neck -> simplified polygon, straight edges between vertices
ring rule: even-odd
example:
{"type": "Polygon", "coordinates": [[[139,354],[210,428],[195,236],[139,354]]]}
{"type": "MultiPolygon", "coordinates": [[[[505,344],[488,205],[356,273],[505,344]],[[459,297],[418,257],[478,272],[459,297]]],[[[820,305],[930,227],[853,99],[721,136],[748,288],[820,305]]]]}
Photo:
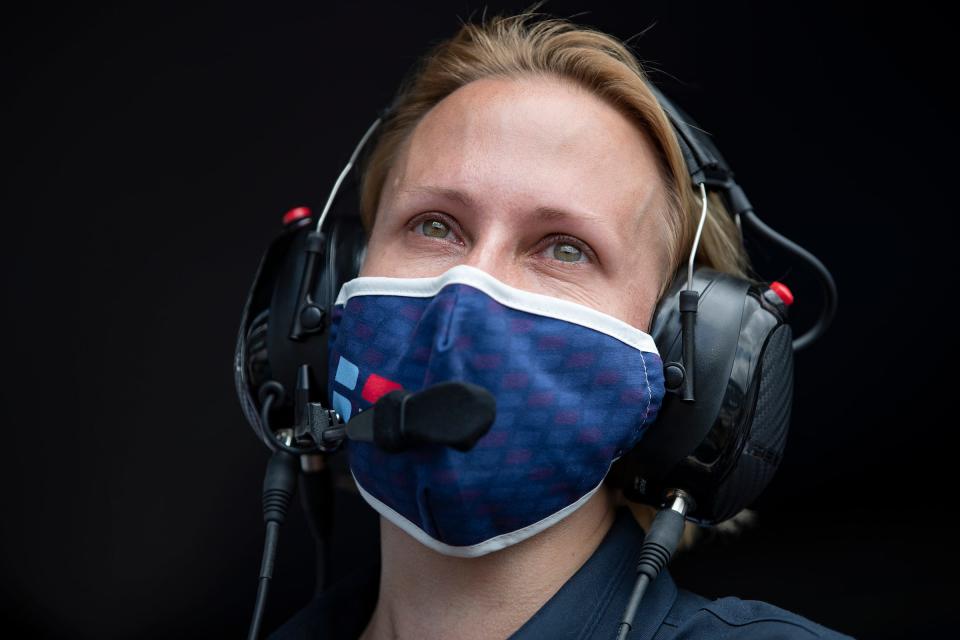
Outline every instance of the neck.
{"type": "Polygon", "coordinates": [[[381,573],[378,600],[374,613],[360,640],[388,640],[412,638],[427,640],[456,637],[466,640],[509,637],[534,615],[591,556],[613,524],[616,502],[605,484],[587,503],[559,523],[522,542],[478,558],[459,558],[442,555],[426,547],[381,517],[381,573]]]}

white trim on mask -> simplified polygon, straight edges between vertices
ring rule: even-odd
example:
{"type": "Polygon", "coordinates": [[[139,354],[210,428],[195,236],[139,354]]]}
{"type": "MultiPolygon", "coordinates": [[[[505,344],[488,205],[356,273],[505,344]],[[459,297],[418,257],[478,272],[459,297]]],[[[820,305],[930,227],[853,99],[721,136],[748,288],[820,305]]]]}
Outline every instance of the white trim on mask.
{"type": "Polygon", "coordinates": [[[659,355],[654,339],[648,334],[619,319],[582,304],[550,296],[517,289],[505,284],[482,270],[468,265],[458,265],[438,276],[425,278],[359,277],[343,284],[336,301],[335,305],[344,305],[351,297],[369,295],[387,295],[417,297],[430,297],[435,295],[444,287],[453,283],[467,285],[482,291],[504,306],[521,311],[570,322],[607,334],[634,348],[659,355]]]}
{"type": "Polygon", "coordinates": [[[519,543],[554,525],[574,512],[582,506],[601,488],[607,473],[597,486],[575,502],[545,518],[520,529],[500,535],[470,546],[453,546],[435,539],[411,521],[363,489],[351,470],[351,475],[361,495],[368,504],[382,516],[421,543],[431,549],[448,556],[472,558],[482,556],[519,543]]]}

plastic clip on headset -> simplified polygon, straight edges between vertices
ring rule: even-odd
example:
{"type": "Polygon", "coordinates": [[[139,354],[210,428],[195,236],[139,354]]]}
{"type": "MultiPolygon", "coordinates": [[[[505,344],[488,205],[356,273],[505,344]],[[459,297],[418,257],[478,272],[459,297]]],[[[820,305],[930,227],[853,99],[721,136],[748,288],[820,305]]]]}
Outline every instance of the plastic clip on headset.
{"type": "MultiPolygon", "coordinates": [[[[636,584],[617,634],[626,639],[646,589],[672,557],[687,519],[707,527],[733,516],[757,497],[773,476],[783,452],[792,398],[793,353],[806,347],[823,334],[836,312],[837,294],[832,276],[819,260],[760,221],[713,142],[692,119],[653,87],[673,126],[702,207],[691,253],[656,309],[651,334],[663,359],[666,395],[657,418],[639,446],[619,459],[610,470],[610,481],[630,499],[659,509],[642,547],[636,584]],[[783,283],[754,283],[694,263],[708,210],[707,188],[719,193],[742,234],[745,226],[809,265],[822,284],[824,303],[813,328],[794,340],[786,315],[793,296],[783,283]]],[[[366,131],[334,185],[315,226],[310,210],[302,206],[287,213],[282,230],[261,258],[242,313],[234,360],[235,381],[241,406],[254,431],[273,452],[264,483],[265,544],[256,603],[249,637],[258,637],[274,563],[278,533],[296,486],[298,458],[304,509],[320,546],[332,528],[332,487],[324,458],[335,453],[346,438],[372,443],[385,452],[398,452],[412,444],[430,442],[467,451],[488,429],[495,413],[493,401],[482,388],[426,389],[415,395],[391,392],[345,423],[335,411],[312,399],[316,389],[327,389],[327,369],[310,363],[327,363],[331,309],[342,284],[356,276],[365,250],[365,237],[357,215],[334,215],[333,204],[360,153],[382,121],[378,118],[366,131]],[[468,413],[462,410],[465,402],[474,408],[468,413]]],[[[318,567],[318,585],[324,570],[318,567]]]]}

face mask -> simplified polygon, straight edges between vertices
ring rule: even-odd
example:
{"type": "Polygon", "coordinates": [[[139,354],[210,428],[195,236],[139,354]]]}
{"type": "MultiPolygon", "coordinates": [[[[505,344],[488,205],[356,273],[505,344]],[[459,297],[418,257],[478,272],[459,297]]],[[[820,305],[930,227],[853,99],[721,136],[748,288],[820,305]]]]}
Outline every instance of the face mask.
{"type": "Polygon", "coordinates": [[[476,268],[461,264],[434,278],[359,277],[343,285],[332,313],[329,389],[333,407],[346,420],[375,403],[380,396],[398,388],[414,392],[444,381],[467,381],[485,387],[496,399],[496,420],[470,452],[428,443],[399,453],[386,453],[370,443],[351,441],[347,444],[351,472],[364,499],[382,516],[430,548],[447,555],[466,557],[480,556],[525,540],[573,513],[599,489],[613,461],[634,447],[657,416],[664,393],[662,362],[651,336],[609,315],[576,303],[512,288],[476,268]]]}

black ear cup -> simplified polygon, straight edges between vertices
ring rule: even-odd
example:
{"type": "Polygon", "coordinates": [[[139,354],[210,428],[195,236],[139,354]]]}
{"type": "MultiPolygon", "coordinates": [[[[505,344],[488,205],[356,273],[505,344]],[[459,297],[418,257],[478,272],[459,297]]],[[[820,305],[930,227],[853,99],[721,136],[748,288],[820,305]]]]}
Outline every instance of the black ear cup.
{"type": "Polygon", "coordinates": [[[344,283],[355,278],[359,273],[366,251],[366,235],[358,216],[344,216],[332,217],[329,235],[329,242],[327,254],[327,269],[321,281],[325,298],[329,300],[331,307],[344,283]]]}
{"type": "Polygon", "coordinates": [[[783,457],[792,408],[793,388],[793,363],[792,332],[789,325],[783,324],[770,333],[760,357],[758,374],[752,378],[753,385],[746,394],[742,422],[746,426],[745,441],[731,468],[712,492],[713,513],[706,516],[709,522],[718,522],[731,517],[754,501],[771,481],[783,457]]]}
{"type": "Polygon", "coordinates": [[[257,400],[259,389],[273,377],[269,339],[269,333],[272,322],[271,311],[271,301],[279,284],[277,280],[279,269],[289,258],[292,243],[297,235],[297,230],[305,227],[306,221],[300,221],[296,224],[286,225],[272,241],[258,263],[251,286],[243,306],[233,361],[235,386],[244,416],[255,432],[268,447],[273,448],[273,437],[265,432],[259,413],[260,409],[257,400]]]}
{"type": "MultiPolygon", "coordinates": [[[[782,454],[789,417],[793,383],[792,341],[784,305],[767,293],[766,286],[701,266],[694,273],[693,288],[700,292],[695,335],[694,402],[685,402],[669,387],[657,418],[636,448],[615,463],[610,477],[615,486],[621,486],[627,498],[659,507],[667,489],[682,488],[694,498],[695,506],[687,518],[707,526],[729,518],[750,504],[771,479],[782,454]]],[[[655,311],[652,332],[666,370],[683,359],[678,303],[680,290],[687,288],[687,273],[685,268],[677,273],[672,285],[655,311]]]]}
{"type": "MultiPolygon", "coordinates": [[[[268,383],[280,386],[284,393],[270,407],[279,424],[290,424],[294,417],[293,402],[301,365],[311,363],[308,374],[314,400],[326,403],[327,369],[319,364],[327,361],[329,316],[317,330],[305,333],[297,339],[290,339],[293,320],[298,311],[300,286],[304,279],[308,236],[317,223],[314,217],[303,217],[286,224],[268,248],[259,265],[242,314],[240,331],[235,350],[235,382],[245,417],[263,439],[270,441],[271,435],[266,433],[255,401],[261,388],[268,383]]],[[[342,284],[356,276],[361,266],[366,244],[365,233],[358,217],[350,215],[331,216],[329,230],[325,235],[320,272],[314,282],[311,299],[322,309],[330,310],[342,284]]]]}

